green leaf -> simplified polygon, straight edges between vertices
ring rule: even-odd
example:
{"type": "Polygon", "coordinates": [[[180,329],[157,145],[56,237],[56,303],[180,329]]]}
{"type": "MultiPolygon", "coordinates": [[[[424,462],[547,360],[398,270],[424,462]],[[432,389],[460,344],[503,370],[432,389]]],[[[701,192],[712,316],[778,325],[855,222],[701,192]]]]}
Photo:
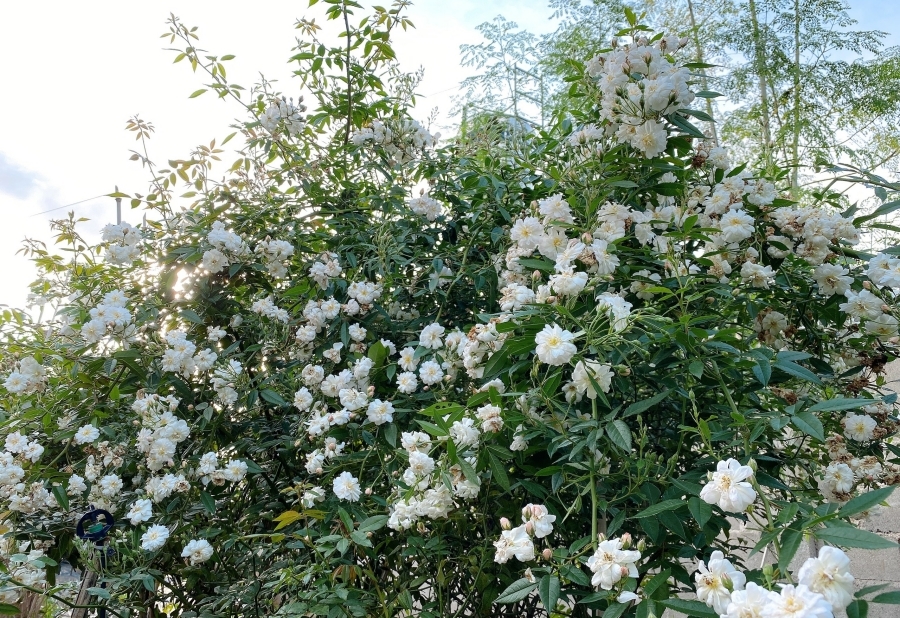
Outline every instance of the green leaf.
{"type": "Polygon", "coordinates": [[[842,506],[838,512],[838,517],[849,517],[867,510],[878,504],[884,502],[894,490],[896,486],[889,486],[870,491],[855,497],[842,506]]]}
{"type": "MultiPolygon", "coordinates": [[[[602,618],[619,618],[628,608],[628,604],[618,603],[617,602],[609,605],[602,615],[602,618]]],[[[598,600],[601,598],[606,598],[609,594],[595,593],[589,596],[591,597],[597,597],[591,600],[598,600]]],[[[588,597],[578,602],[591,602],[586,599],[590,598],[588,597]]]]}
{"type": "Polygon", "coordinates": [[[802,541],[803,537],[802,531],[792,527],[785,529],[781,536],[781,549],[778,558],[778,565],[781,572],[786,572],[798,549],[802,541]]]}
{"type": "Polygon", "coordinates": [[[189,97],[190,98],[195,98],[201,95],[207,91],[207,89],[203,88],[204,89],[199,89],[193,92],[189,97]]]}
{"type": "Polygon", "coordinates": [[[809,411],[813,412],[824,411],[837,411],[853,409],[875,404],[882,402],[879,400],[851,398],[836,398],[824,401],[810,407],[809,411]]]}
{"type": "Polygon", "coordinates": [[[548,613],[552,613],[556,607],[560,592],[560,581],[558,576],[548,574],[543,576],[539,583],[538,590],[541,601],[548,613]]]}
{"type": "Polygon", "coordinates": [[[380,367],[388,357],[388,349],[379,341],[369,347],[367,355],[373,362],[375,367],[380,367]]]}
{"type": "Polygon", "coordinates": [[[871,599],[870,598],[870,602],[882,604],[900,604],[900,591],[894,590],[896,591],[891,591],[880,594],[871,599]]]}
{"type": "Polygon", "coordinates": [[[817,384],[822,384],[821,380],[813,373],[808,369],[791,361],[784,360],[779,356],[773,365],[773,366],[795,377],[817,384]]]}
{"type": "Polygon", "coordinates": [[[704,603],[697,601],[682,599],[666,599],[658,602],[662,605],[677,612],[690,616],[694,616],[700,618],[718,618],[718,614],[704,603]]]}
{"type": "Polygon", "coordinates": [[[692,516],[702,529],[712,516],[712,505],[693,495],[688,501],[688,506],[692,516]]]}
{"type": "Polygon", "coordinates": [[[756,364],[751,369],[755,377],[763,386],[767,386],[771,377],[772,370],[770,362],[766,359],[760,358],[756,358],[756,364]]]}
{"type": "Polygon", "coordinates": [[[868,602],[864,600],[858,599],[846,607],[847,618],[868,618],[868,602]]]}
{"type": "Polygon", "coordinates": [[[397,426],[393,423],[389,423],[384,426],[383,432],[385,439],[391,446],[396,448],[397,444],[397,426]]]}
{"type": "Polygon", "coordinates": [[[606,432],[612,442],[628,454],[632,449],[632,442],[630,429],[624,421],[620,420],[616,420],[606,426],[606,432]]]}
{"type": "Polygon", "coordinates": [[[694,360],[689,364],[688,369],[691,374],[698,379],[702,377],[704,368],[704,366],[702,362],[698,360],[694,360]]]}
{"type": "Polygon", "coordinates": [[[373,546],[371,542],[368,538],[365,532],[359,530],[355,530],[349,534],[351,539],[356,545],[367,547],[371,547],[373,546]]]}
{"type": "Polygon", "coordinates": [[[57,502],[64,512],[69,510],[69,504],[68,497],[66,493],[66,489],[60,485],[53,485],[52,492],[57,502]]]}
{"type": "Polygon", "coordinates": [[[637,519],[649,517],[657,515],[662,512],[674,510],[686,504],[682,499],[669,499],[651,506],[633,516],[633,518],[637,519]]]}
{"type": "Polygon", "coordinates": [[[266,401],[272,404],[280,406],[289,406],[288,402],[283,399],[277,392],[271,389],[262,389],[259,394],[266,401]]]}
{"type": "Polygon", "coordinates": [[[213,498],[210,494],[204,491],[201,491],[200,498],[201,502],[206,510],[211,514],[215,514],[216,510],[215,500],[213,498]]]}
{"type": "Polygon", "coordinates": [[[865,222],[893,212],[900,209],[900,200],[883,204],[878,208],[869,214],[858,217],[853,220],[853,225],[856,227],[865,222]]]}
{"type": "Polygon", "coordinates": [[[88,587],[88,593],[93,596],[107,600],[111,598],[110,592],[106,589],[101,587],[88,587]]]}
{"type": "Polygon", "coordinates": [[[389,519],[388,515],[375,515],[363,520],[358,527],[358,531],[365,532],[375,531],[384,527],[389,519]]]}
{"type": "Polygon", "coordinates": [[[699,139],[706,139],[706,135],[686,119],[677,113],[673,113],[665,117],[668,121],[682,131],[682,132],[699,139]]]}
{"type": "Polygon", "coordinates": [[[822,422],[813,414],[809,411],[803,411],[791,417],[792,424],[803,432],[823,442],[825,441],[824,428],[822,422]]]}
{"type": "Polygon", "coordinates": [[[185,309],[179,312],[180,317],[191,322],[198,324],[204,324],[204,320],[194,311],[190,309],[185,309]]]}
{"type": "Polygon", "coordinates": [[[626,409],[623,415],[626,418],[643,412],[659,403],[667,397],[670,391],[667,389],[659,393],[648,399],[630,404],[626,409]]]}
{"type": "Polygon", "coordinates": [[[506,470],[505,470],[502,462],[490,451],[488,455],[490,465],[493,477],[504,490],[509,491],[511,486],[506,470]]]}
{"type": "Polygon", "coordinates": [[[416,422],[428,433],[434,436],[448,436],[449,432],[445,429],[433,423],[428,422],[420,419],[416,419],[416,422]]]}
{"type": "Polygon", "coordinates": [[[420,414],[432,417],[442,417],[465,409],[463,405],[449,402],[438,402],[421,411],[420,414]]]}
{"type": "Polygon", "coordinates": [[[483,375],[485,379],[492,377],[501,372],[501,371],[507,363],[511,350],[508,345],[504,345],[503,347],[492,355],[485,366],[483,375]]]}
{"type": "Polygon", "coordinates": [[[537,586],[537,582],[532,583],[525,577],[514,582],[503,591],[497,598],[495,602],[499,604],[507,604],[517,602],[527,597],[537,586]]]}
{"type": "Polygon", "coordinates": [[[856,528],[848,527],[826,527],[815,531],[815,537],[819,539],[841,547],[848,547],[866,549],[887,549],[900,547],[897,543],[888,540],[877,534],[856,528]]]}

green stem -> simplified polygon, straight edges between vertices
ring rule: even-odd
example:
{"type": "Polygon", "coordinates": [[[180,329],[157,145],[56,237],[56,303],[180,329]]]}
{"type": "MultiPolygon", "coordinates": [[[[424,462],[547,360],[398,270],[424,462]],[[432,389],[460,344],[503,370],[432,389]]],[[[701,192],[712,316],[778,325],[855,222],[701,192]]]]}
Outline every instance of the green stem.
{"type": "MultiPolygon", "coordinates": [[[[592,508],[591,517],[591,540],[593,549],[596,551],[598,544],[598,500],[596,488],[595,472],[596,464],[596,455],[593,451],[591,454],[592,460],[589,469],[589,477],[591,496],[591,504],[592,508]]],[[[596,398],[592,400],[592,413],[593,419],[596,423],[599,417],[596,398]]]]}

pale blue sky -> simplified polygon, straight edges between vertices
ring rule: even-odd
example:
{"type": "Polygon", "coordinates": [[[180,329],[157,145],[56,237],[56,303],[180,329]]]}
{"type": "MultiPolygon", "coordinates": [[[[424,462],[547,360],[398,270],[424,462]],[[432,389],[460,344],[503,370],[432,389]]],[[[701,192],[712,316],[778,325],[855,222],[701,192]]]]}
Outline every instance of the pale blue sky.
{"type": "MultiPolygon", "coordinates": [[[[236,83],[251,86],[260,71],[277,80],[287,93],[293,93],[287,59],[295,38],[293,25],[297,17],[323,15],[318,6],[307,10],[305,0],[273,0],[253,6],[237,0],[148,0],[140,3],[117,0],[47,0],[43,2],[0,2],[0,80],[5,94],[0,99],[0,210],[5,218],[0,230],[0,303],[22,305],[33,273],[29,261],[15,255],[25,235],[49,240],[48,217],[63,215],[65,210],[42,216],[44,210],[111,192],[116,184],[126,192],[146,192],[146,178],[138,164],[128,161],[134,138],[124,131],[125,121],[136,112],[156,125],[157,132],[151,144],[151,158],[164,165],[167,159],[187,157],[191,147],[228,134],[228,126],[240,110],[208,95],[189,101],[187,96],[202,85],[202,78],[191,74],[186,65],[171,65],[174,54],[161,49],[168,45],[159,38],[169,12],[174,10],[187,24],[200,26],[201,45],[212,53],[237,55],[229,65],[229,75],[236,83]]],[[[544,0],[419,0],[408,13],[418,28],[398,35],[393,44],[405,68],[426,67],[419,116],[424,118],[433,105],[446,113],[454,86],[468,73],[458,65],[459,44],[479,41],[475,26],[501,13],[537,34],[554,29],[544,0]]],[[[893,33],[886,42],[900,45],[900,1],[850,0],[851,14],[859,20],[861,29],[881,29],[893,33]]],[[[115,218],[114,203],[107,198],[91,199],[75,207],[76,214],[93,219],[85,228],[89,233],[115,218]]],[[[136,223],[140,216],[126,209],[125,219],[136,223]]]]}

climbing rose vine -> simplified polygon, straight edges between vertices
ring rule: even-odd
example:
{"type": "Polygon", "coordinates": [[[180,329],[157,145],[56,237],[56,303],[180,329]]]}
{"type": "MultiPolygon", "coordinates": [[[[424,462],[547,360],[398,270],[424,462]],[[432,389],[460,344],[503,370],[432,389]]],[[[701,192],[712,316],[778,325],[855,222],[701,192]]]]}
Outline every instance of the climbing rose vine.
{"type": "MultiPolygon", "coordinates": [[[[169,35],[180,55],[208,75],[207,88],[243,107],[235,162],[219,170],[223,144],[211,143],[163,170],[153,166],[145,149],[134,154],[154,171],[150,195],[120,195],[147,214],[140,225],[108,225],[97,247],[82,239],[73,220],[55,222],[65,258],[35,242],[26,246],[42,273],[32,290],[42,315],[4,311],[0,500],[3,508],[3,601],[10,605],[36,593],[61,610],[75,602],[75,589],[55,580],[62,560],[97,578],[79,599],[114,615],[227,616],[659,616],[667,608],[694,616],[828,616],[851,605],[860,616],[868,601],[854,596],[852,565],[840,547],[890,547],[894,544],[853,525],[876,511],[899,481],[896,398],[883,393],[885,364],[896,356],[900,251],[862,252],[858,241],[875,214],[862,215],[831,191],[788,192],[781,181],[731,161],[726,147],[711,143],[692,123],[695,96],[694,66],[680,58],[681,40],[653,34],[633,19],[611,48],[583,64],[573,57],[573,88],[596,103],[591,111],[538,130],[497,117],[476,122],[465,135],[444,141],[406,113],[416,81],[394,65],[390,33],[408,25],[401,3],[360,21],[356,4],[329,2],[326,16],[347,28],[340,46],[321,41],[315,25],[302,19],[293,61],[311,109],[262,84],[248,91],[226,81],[226,60],[196,49],[196,32],[172,18],[169,35]],[[103,538],[78,538],[76,522],[98,508],[116,520],[103,538]],[[817,556],[791,567],[804,538],[823,545],[817,556]],[[748,547],[737,528],[758,530],[760,542],[748,547]]],[[[128,125],[145,147],[153,128],[136,117],[128,125]]]]}

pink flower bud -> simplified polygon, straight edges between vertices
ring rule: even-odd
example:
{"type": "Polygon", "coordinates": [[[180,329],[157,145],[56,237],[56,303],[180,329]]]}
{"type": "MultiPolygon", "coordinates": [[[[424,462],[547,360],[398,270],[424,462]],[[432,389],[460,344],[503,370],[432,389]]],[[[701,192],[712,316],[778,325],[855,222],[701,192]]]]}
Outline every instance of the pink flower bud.
{"type": "Polygon", "coordinates": [[[507,517],[502,517],[500,520],[500,524],[502,529],[505,530],[510,530],[512,526],[510,521],[507,517]]]}
{"type": "Polygon", "coordinates": [[[530,535],[532,534],[534,530],[534,526],[532,522],[528,521],[525,525],[525,529],[528,534],[530,535]]]}
{"type": "Polygon", "coordinates": [[[542,557],[546,560],[550,560],[552,558],[553,554],[552,550],[549,548],[545,548],[542,553],[542,557]]]}
{"type": "Polygon", "coordinates": [[[372,495],[373,492],[371,487],[368,487],[367,489],[366,487],[365,494],[368,496],[372,495]]]}
{"type": "Polygon", "coordinates": [[[620,538],[624,549],[628,549],[631,545],[632,541],[632,537],[630,533],[626,532],[626,533],[622,534],[620,538]]]}
{"type": "Polygon", "coordinates": [[[871,289],[872,286],[870,281],[864,281],[862,285],[863,285],[864,289],[868,290],[872,290],[871,289]]]}

